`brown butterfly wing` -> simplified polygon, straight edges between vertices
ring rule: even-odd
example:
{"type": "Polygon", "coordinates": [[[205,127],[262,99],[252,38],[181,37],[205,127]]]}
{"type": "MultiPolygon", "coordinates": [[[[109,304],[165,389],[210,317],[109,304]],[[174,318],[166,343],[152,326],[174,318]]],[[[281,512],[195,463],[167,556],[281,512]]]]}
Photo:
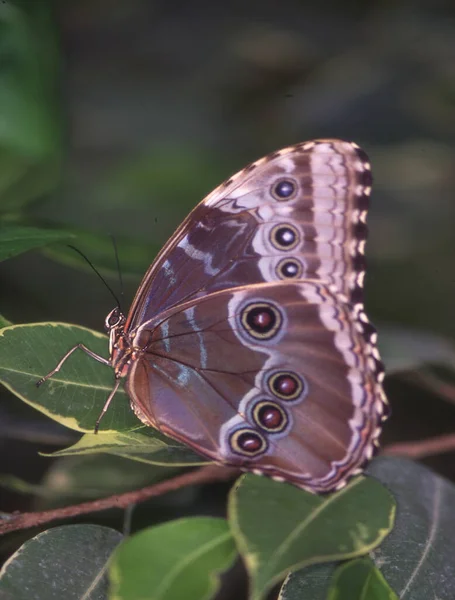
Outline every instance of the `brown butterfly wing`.
{"type": "Polygon", "coordinates": [[[135,343],[144,350],[133,363],[128,374],[127,387],[135,412],[142,420],[169,435],[188,444],[207,457],[220,462],[286,479],[312,491],[326,491],[339,487],[370,457],[377,437],[384,406],[384,398],[380,382],[381,368],[364,313],[356,313],[340,299],[336,289],[319,282],[305,282],[260,284],[217,292],[170,310],[138,330],[135,343]]]}
{"type": "Polygon", "coordinates": [[[133,331],[143,323],[170,307],[199,296],[220,290],[248,284],[305,278],[320,279],[334,286],[352,302],[361,303],[364,271],[363,252],[367,229],[365,224],[371,183],[370,165],[366,156],[356,144],[335,140],[318,140],[283,149],[253,163],[235,175],[209,195],[192,211],[165,246],[146,274],[133,303],[126,326],[126,331],[133,331]]]}

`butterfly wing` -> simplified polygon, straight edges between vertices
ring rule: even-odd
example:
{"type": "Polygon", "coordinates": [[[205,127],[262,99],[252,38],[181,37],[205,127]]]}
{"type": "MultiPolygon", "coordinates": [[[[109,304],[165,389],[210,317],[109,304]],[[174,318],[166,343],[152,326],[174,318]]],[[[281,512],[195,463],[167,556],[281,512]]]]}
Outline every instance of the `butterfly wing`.
{"type": "Polygon", "coordinates": [[[131,331],[164,310],[179,303],[220,290],[248,284],[305,278],[320,279],[334,286],[352,302],[361,304],[364,269],[363,252],[367,229],[365,224],[371,183],[370,165],[364,152],[356,144],[335,140],[317,140],[283,149],[253,163],[226,181],[199,204],[176,231],[151,266],[138,290],[126,324],[126,330],[131,331]]]}
{"type": "Polygon", "coordinates": [[[382,368],[374,343],[375,338],[362,311],[355,312],[341,300],[336,289],[316,281],[259,284],[221,291],[189,302],[166,313],[138,329],[135,343],[142,351],[129,370],[127,388],[136,414],[142,421],[187,444],[204,455],[219,462],[286,479],[311,491],[322,492],[339,487],[371,456],[379,431],[385,401],[381,386],[382,368]]]}

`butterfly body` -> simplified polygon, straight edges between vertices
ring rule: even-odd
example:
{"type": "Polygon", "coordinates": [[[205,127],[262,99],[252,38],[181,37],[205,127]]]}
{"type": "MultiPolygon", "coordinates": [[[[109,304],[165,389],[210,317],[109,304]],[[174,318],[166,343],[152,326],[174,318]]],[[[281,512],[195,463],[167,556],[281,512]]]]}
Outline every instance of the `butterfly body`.
{"type": "Polygon", "coordinates": [[[368,200],[371,189],[371,172],[367,156],[353,143],[336,140],[316,140],[280,150],[246,167],[212,192],[187,217],[161,251],[143,279],[126,319],[117,308],[105,320],[110,336],[110,361],[118,380],[125,377],[132,408],[139,419],[216,461],[291,482],[313,492],[324,492],[340,488],[372,456],[386,411],[386,400],[382,389],[383,369],[376,346],[376,333],[365,315],[363,304],[364,254],[368,200]]]}

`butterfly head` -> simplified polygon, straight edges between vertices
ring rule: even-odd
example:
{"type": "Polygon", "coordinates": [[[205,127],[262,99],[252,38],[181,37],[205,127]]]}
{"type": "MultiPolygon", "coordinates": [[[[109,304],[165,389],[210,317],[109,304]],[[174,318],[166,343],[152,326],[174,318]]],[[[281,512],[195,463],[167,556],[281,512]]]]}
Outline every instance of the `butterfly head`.
{"type": "Polygon", "coordinates": [[[124,315],[121,311],[119,307],[116,307],[108,314],[105,320],[105,329],[109,336],[109,353],[112,361],[113,359],[114,350],[118,347],[120,339],[124,338],[123,337],[124,331],[124,327],[126,319],[124,315]]]}

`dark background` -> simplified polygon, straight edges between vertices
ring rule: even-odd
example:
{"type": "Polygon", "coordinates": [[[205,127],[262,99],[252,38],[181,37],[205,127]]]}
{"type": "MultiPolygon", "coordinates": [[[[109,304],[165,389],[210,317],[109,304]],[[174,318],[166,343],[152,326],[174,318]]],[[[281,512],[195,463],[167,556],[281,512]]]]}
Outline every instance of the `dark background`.
{"type": "MultiPolygon", "coordinates": [[[[357,141],[370,156],[375,180],[370,211],[366,297],[368,313],[377,326],[390,376],[385,384],[394,410],[383,437],[384,444],[425,438],[454,431],[455,407],[438,386],[430,392],[418,376],[425,370],[451,384],[454,359],[455,234],[455,5],[452,1],[395,3],[382,1],[308,2],[294,0],[266,1],[193,2],[136,0],[86,0],[59,2],[53,21],[48,19],[50,2],[10,2],[31,15],[29,35],[49,45],[51,115],[58,130],[52,146],[58,155],[58,174],[47,187],[37,185],[36,194],[13,214],[33,225],[67,227],[82,234],[75,242],[119,290],[110,233],[117,237],[128,304],[156,251],[192,207],[216,185],[249,162],[283,146],[318,137],[338,137],[357,141]],[[50,32],[60,38],[57,47],[50,32]]],[[[0,472],[13,474],[28,482],[42,483],[37,497],[17,493],[19,482],[8,480],[0,508],[6,511],[53,505],[117,491],[120,478],[133,467],[119,460],[115,465],[61,461],[49,471],[52,461],[37,455],[38,450],[51,451],[75,437],[2,390],[0,401],[0,472]],[[72,492],[65,495],[64,478],[73,478],[72,492]],[[89,468],[94,469],[90,486],[86,481],[89,468]]],[[[43,252],[30,252],[0,265],[1,313],[15,323],[38,321],[68,321],[100,330],[113,302],[102,283],[62,247],[43,252]]],[[[224,487],[218,487],[208,495],[203,491],[183,494],[154,507],[154,520],[201,512],[224,513],[224,487]]],[[[426,458],[425,463],[455,480],[454,452],[426,458]]],[[[0,75],[6,62],[7,29],[0,10],[0,75]]],[[[131,486],[148,481],[143,466],[131,486]]],[[[0,154],[7,171],[10,147],[6,144],[0,154]]],[[[112,515],[111,524],[121,527],[121,515],[112,515]]],[[[30,96],[30,109],[42,99],[30,96]]],[[[8,543],[16,547],[20,536],[8,543]]]]}

